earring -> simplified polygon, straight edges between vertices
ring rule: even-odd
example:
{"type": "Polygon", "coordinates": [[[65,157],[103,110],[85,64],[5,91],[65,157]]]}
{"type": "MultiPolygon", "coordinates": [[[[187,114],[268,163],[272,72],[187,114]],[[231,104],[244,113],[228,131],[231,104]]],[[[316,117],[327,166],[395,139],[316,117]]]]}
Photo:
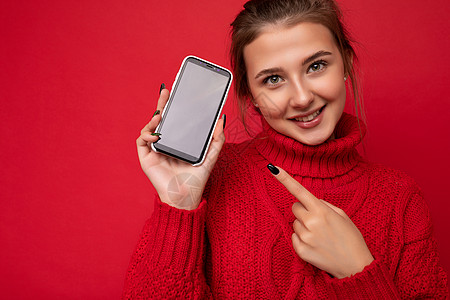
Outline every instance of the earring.
{"type": "Polygon", "coordinates": [[[259,105],[257,103],[253,102],[253,103],[255,107],[259,107],[259,105]]]}
{"type": "Polygon", "coordinates": [[[346,81],[347,80],[347,76],[344,76],[344,81],[346,81]]]}

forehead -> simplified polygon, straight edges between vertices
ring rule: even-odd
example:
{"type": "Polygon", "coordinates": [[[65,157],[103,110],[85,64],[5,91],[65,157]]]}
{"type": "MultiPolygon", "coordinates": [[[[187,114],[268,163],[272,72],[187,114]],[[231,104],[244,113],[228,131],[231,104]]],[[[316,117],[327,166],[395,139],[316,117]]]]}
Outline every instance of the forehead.
{"type": "Polygon", "coordinates": [[[321,24],[305,22],[289,27],[278,25],[270,25],[266,26],[258,37],[244,48],[244,57],[248,73],[257,72],[254,68],[259,69],[270,68],[276,66],[283,66],[294,62],[301,61],[315,53],[322,50],[330,52],[337,55],[339,54],[334,39],[330,30],[321,24]]]}

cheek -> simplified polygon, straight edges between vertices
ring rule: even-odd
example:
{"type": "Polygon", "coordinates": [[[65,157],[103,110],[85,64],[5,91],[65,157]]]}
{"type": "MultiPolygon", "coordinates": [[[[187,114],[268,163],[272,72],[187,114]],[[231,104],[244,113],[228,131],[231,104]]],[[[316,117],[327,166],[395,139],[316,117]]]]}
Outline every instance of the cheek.
{"type": "Polygon", "coordinates": [[[316,88],[317,94],[329,102],[332,103],[336,102],[338,104],[345,104],[346,94],[346,89],[344,80],[340,77],[336,76],[331,76],[317,83],[316,88]]]}
{"type": "MultiPolygon", "coordinates": [[[[284,99],[280,93],[272,93],[264,91],[254,91],[257,93],[254,101],[257,105],[262,115],[267,119],[274,119],[278,118],[284,114],[285,105],[281,99],[284,99]]],[[[252,90],[253,96],[254,94],[252,90]]]]}

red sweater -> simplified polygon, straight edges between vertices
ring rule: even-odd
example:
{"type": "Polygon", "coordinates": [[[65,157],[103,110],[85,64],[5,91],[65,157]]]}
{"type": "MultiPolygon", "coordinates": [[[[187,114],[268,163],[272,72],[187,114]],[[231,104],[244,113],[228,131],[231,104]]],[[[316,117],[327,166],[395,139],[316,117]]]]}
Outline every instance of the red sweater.
{"type": "Polygon", "coordinates": [[[131,260],[122,298],[153,299],[363,299],[429,298],[439,299],[448,297],[447,276],[440,264],[435,241],[433,237],[429,211],[417,184],[404,173],[368,162],[359,156],[355,148],[362,138],[355,117],[344,114],[335,130],[336,139],[317,146],[306,146],[273,130],[265,123],[265,135],[242,144],[226,144],[211,176],[199,207],[192,211],[180,210],[156,200],[152,217],[146,224],[136,250],[131,260]],[[345,279],[333,278],[325,272],[300,259],[293,249],[291,239],[294,217],[290,207],[297,200],[271,175],[266,166],[269,162],[282,167],[315,195],[343,209],[360,230],[375,260],[361,272],[345,279]]]}

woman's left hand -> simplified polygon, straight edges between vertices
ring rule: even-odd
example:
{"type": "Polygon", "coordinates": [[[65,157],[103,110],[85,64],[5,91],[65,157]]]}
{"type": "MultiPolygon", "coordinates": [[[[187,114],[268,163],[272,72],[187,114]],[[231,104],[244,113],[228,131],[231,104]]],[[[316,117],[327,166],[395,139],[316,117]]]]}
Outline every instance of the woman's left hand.
{"type": "Polygon", "coordinates": [[[343,210],[323,200],[317,198],[281,168],[277,167],[280,173],[274,176],[300,201],[293,204],[292,210],[296,218],[293,225],[294,231],[292,238],[293,247],[296,253],[305,261],[310,263],[320,269],[327,272],[337,278],[341,278],[348,277],[362,271],[364,267],[370,264],[374,259],[364,240],[362,234],[343,210]]]}

